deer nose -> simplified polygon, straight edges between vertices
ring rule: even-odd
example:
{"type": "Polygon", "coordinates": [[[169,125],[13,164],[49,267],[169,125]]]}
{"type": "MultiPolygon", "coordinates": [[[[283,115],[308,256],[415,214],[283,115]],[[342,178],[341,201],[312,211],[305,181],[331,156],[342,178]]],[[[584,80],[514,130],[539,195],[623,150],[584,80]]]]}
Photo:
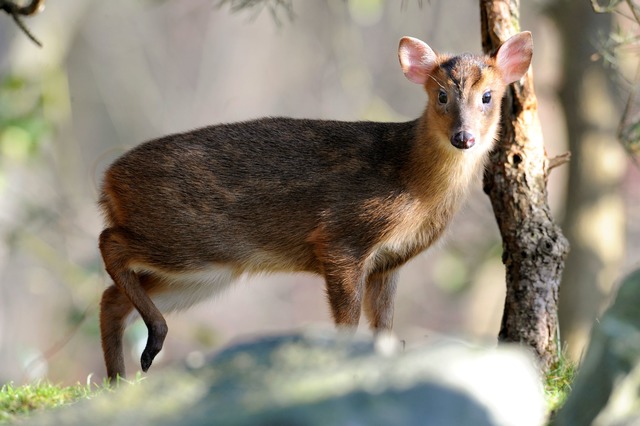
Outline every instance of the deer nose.
{"type": "Polygon", "coordinates": [[[469,132],[465,131],[460,131],[451,138],[451,142],[453,146],[459,149],[467,149],[472,147],[475,143],[475,138],[473,134],[469,132]]]}

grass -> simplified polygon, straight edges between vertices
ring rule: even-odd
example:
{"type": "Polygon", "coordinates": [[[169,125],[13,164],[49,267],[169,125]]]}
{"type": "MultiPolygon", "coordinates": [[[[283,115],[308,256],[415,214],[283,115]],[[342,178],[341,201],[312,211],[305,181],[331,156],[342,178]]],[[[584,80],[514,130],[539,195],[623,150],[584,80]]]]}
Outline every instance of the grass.
{"type": "Polygon", "coordinates": [[[87,379],[87,384],[77,384],[73,386],[60,386],[45,382],[16,386],[10,383],[3,385],[0,389],[0,425],[12,422],[37,411],[70,405],[78,401],[90,399],[104,392],[111,392],[122,384],[137,385],[145,379],[139,371],[133,380],[129,380],[118,378],[116,384],[110,385],[106,380],[101,384],[91,383],[91,375],[87,379]]]}
{"type": "Polygon", "coordinates": [[[34,412],[40,410],[68,405],[82,399],[89,399],[96,394],[101,392],[106,387],[93,386],[89,383],[85,385],[78,384],[74,386],[69,386],[63,387],[44,382],[42,383],[18,386],[17,387],[10,384],[3,385],[0,389],[0,423],[6,423],[14,421],[21,417],[34,412]]]}
{"type": "Polygon", "coordinates": [[[577,370],[576,365],[571,361],[566,358],[564,354],[561,354],[558,361],[553,365],[545,377],[544,390],[547,407],[550,417],[554,416],[556,412],[560,409],[566,400],[571,390],[571,386],[575,377],[577,370]]]}
{"type": "Polygon", "coordinates": [[[91,397],[95,393],[89,385],[79,385],[64,387],[57,386],[49,383],[39,383],[41,384],[25,385],[15,387],[11,384],[3,385],[0,391],[0,423],[9,422],[15,420],[20,417],[38,410],[57,407],[70,404],[80,399],[86,399],[91,397]]]}

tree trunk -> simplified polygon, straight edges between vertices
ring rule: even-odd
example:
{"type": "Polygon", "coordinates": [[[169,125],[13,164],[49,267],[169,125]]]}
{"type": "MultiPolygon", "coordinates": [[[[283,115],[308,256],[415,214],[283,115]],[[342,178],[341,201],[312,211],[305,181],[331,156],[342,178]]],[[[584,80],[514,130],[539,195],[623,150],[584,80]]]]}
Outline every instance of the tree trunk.
{"type": "MultiPolygon", "coordinates": [[[[558,226],[553,222],[547,202],[546,183],[549,165],[544,149],[531,70],[519,82],[514,83],[507,93],[502,105],[502,132],[500,140],[491,155],[484,177],[484,190],[489,195],[503,240],[503,262],[506,268],[506,280],[507,288],[505,306],[499,337],[501,341],[523,343],[531,347],[539,358],[542,369],[548,369],[557,359],[557,313],[558,289],[566,255],[568,251],[568,243],[558,226]]],[[[484,52],[490,53],[511,36],[519,31],[519,0],[480,0],[482,41],[484,52]]]]}
{"type": "Polygon", "coordinates": [[[608,304],[613,287],[620,274],[625,246],[624,202],[620,193],[620,184],[624,176],[626,160],[623,146],[616,140],[616,126],[620,113],[613,96],[614,91],[601,61],[591,59],[596,50],[594,43],[599,34],[610,34],[612,14],[595,14],[589,2],[563,1],[553,2],[551,14],[558,26],[562,43],[562,64],[564,78],[559,93],[566,118],[569,144],[573,159],[569,168],[569,183],[564,228],[573,248],[567,259],[559,303],[559,316],[562,342],[567,344],[567,352],[574,361],[578,361],[588,340],[592,325],[608,304]]]}

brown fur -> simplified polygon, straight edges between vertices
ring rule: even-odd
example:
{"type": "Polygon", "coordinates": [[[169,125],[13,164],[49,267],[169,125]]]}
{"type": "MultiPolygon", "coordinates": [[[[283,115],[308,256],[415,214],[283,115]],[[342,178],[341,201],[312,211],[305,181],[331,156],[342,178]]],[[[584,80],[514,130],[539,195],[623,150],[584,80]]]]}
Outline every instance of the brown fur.
{"type": "Polygon", "coordinates": [[[430,100],[421,118],[403,123],[347,122],[269,118],[234,124],[224,124],[164,137],[138,146],[117,160],[106,172],[100,202],[107,224],[100,237],[100,250],[114,285],[105,291],[101,305],[102,344],[109,378],[124,374],[122,335],[128,315],[137,311],[149,329],[149,337],[140,362],[145,372],[162,346],[168,328],[161,312],[186,308],[220,290],[243,273],[282,271],[309,271],[324,276],[331,313],[337,326],[356,327],[362,307],[373,330],[391,329],[393,318],[393,301],[399,267],[439,239],[473,179],[477,178],[497,131],[500,103],[505,87],[493,57],[463,56],[437,56],[437,63],[425,85],[430,100]],[[467,151],[454,148],[449,141],[453,133],[465,129],[477,135],[479,145],[467,151]],[[479,96],[489,87],[495,98],[489,106],[479,104],[479,96]],[[439,89],[444,88],[452,99],[445,107],[437,102],[439,89]]]}

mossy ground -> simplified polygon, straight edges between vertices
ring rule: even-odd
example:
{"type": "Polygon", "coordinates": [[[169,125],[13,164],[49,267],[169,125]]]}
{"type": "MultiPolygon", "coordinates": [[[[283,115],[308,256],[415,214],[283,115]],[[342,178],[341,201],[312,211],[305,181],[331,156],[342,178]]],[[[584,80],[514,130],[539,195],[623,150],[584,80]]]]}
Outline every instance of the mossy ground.
{"type": "Polygon", "coordinates": [[[84,385],[67,386],[63,387],[44,382],[44,383],[16,386],[9,384],[4,384],[0,390],[0,423],[10,422],[21,416],[26,415],[38,410],[57,407],[70,404],[80,399],[89,398],[97,391],[90,386],[84,385]]]}
{"type": "MultiPolygon", "coordinates": [[[[0,424],[10,423],[19,418],[41,410],[50,409],[72,404],[78,401],[92,398],[104,392],[111,392],[115,388],[105,382],[101,384],[91,383],[89,376],[86,384],[78,384],[71,386],[63,386],[52,384],[46,381],[38,383],[15,386],[11,383],[5,384],[0,387],[0,424]]],[[[137,383],[143,379],[138,375],[134,381],[129,383],[137,383]]]]}

